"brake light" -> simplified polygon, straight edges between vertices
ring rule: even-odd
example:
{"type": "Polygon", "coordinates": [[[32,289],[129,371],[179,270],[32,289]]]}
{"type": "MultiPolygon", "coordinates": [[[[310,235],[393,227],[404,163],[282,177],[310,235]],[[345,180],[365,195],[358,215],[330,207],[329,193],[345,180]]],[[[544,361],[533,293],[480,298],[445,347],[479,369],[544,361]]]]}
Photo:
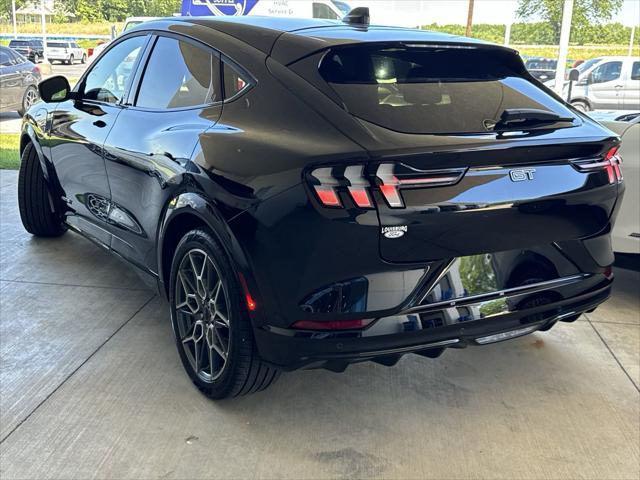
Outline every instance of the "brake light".
{"type": "Polygon", "coordinates": [[[404,205],[400,192],[400,188],[416,188],[448,186],[457,183],[462,177],[466,171],[466,168],[461,168],[441,170],[416,170],[402,165],[390,163],[380,164],[377,170],[376,176],[379,182],[379,187],[382,194],[390,208],[402,208],[404,205]]]}
{"type": "Polygon", "coordinates": [[[354,320],[341,320],[325,321],[303,320],[298,321],[293,324],[291,328],[305,330],[345,330],[362,329],[369,325],[374,319],[356,319],[354,320]]]}
{"type": "Polygon", "coordinates": [[[621,167],[622,158],[619,155],[619,146],[610,148],[605,155],[603,160],[598,159],[572,162],[573,164],[580,172],[588,172],[601,170],[605,170],[607,174],[609,184],[613,184],[622,182],[623,178],[621,167]]]}
{"type": "MultiPolygon", "coordinates": [[[[367,176],[365,165],[352,165],[345,167],[322,167],[311,171],[311,185],[320,203],[325,207],[344,208],[340,195],[340,191],[346,191],[356,207],[364,209],[374,209],[374,204],[372,193],[374,189],[378,189],[390,208],[404,208],[404,204],[400,190],[406,188],[421,188],[436,187],[452,185],[458,182],[466,172],[466,168],[458,168],[442,170],[417,170],[400,163],[382,163],[375,169],[375,175],[367,176]]],[[[346,195],[341,198],[346,200],[346,195]]]]}
{"type": "Polygon", "coordinates": [[[32,68],[32,73],[40,73],[40,70],[38,66],[34,66],[33,70],[32,68]]]}
{"type": "Polygon", "coordinates": [[[370,185],[366,178],[363,176],[364,166],[360,165],[346,167],[344,175],[349,183],[348,190],[352,199],[357,206],[361,208],[373,208],[373,205],[369,196],[367,189],[370,185]]]}

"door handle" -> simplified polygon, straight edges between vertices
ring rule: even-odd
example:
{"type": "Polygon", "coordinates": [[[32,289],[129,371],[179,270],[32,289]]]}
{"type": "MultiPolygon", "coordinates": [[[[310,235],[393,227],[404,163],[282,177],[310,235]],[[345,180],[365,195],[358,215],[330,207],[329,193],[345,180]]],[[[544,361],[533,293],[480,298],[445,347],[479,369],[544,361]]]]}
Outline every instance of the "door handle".
{"type": "Polygon", "coordinates": [[[93,125],[97,127],[102,128],[106,126],[107,125],[104,121],[100,120],[97,120],[93,122],[93,125]]]}

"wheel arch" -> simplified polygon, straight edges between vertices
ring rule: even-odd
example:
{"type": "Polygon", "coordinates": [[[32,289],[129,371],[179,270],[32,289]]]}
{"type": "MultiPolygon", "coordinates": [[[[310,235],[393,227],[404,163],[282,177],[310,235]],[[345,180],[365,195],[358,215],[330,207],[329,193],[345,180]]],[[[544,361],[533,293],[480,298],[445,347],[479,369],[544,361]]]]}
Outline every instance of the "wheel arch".
{"type": "Polygon", "coordinates": [[[568,102],[571,104],[575,103],[573,102],[578,102],[586,104],[590,110],[593,110],[593,106],[591,101],[587,97],[581,96],[576,96],[578,97],[574,97],[568,102]]]}
{"type": "Polygon", "coordinates": [[[243,275],[247,281],[253,285],[252,291],[256,289],[246,255],[232,230],[217,209],[212,201],[200,193],[190,192],[185,192],[172,197],[168,202],[162,215],[158,230],[157,247],[157,253],[159,290],[168,298],[169,294],[169,280],[172,258],[179,241],[187,232],[196,228],[205,228],[211,232],[228,255],[235,270],[243,275]]]}

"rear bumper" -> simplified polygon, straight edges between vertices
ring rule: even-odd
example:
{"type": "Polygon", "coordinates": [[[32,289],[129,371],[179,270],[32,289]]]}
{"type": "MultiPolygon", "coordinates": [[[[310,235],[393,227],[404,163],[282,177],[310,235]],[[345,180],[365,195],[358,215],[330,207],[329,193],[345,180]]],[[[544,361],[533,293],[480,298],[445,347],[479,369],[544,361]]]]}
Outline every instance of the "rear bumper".
{"type": "Polygon", "coordinates": [[[427,356],[436,356],[445,348],[460,348],[513,338],[547,327],[560,320],[571,321],[582,313],[591,311],[610,296],[612,279],[602,274],[585,274],[542,283],[521,288],[495,292],[482,298],[467,297],[444,304],[413,307],[396,315],[378,319],[366,329],[361,331],[321,332],[304,331],[266,326],[256,329],[255,336],[261,354],[266,361],[283,370],[293,370],[303,368],[326,368],[340,372],[350,363],[372,360],[391,365],[405,353],[418,353],[427,356]],[[473,311],[498,300],[507,307],[502,313],[475,316],[458,314],[473,311]],[[484,337],[499,335],[493,339],[484,337]]]}

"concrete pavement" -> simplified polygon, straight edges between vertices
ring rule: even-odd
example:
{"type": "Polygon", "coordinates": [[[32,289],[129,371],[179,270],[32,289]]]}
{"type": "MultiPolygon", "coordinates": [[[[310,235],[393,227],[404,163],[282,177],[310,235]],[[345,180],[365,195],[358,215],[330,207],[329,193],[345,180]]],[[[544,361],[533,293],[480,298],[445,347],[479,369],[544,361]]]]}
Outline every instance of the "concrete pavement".
{"type": "Polygon", "coordinates": [[[529,478],[638,478],[640,474],[640,301],[638,297],[639,273],[618,269],[614,297],[606,306],[573,324],[560,324],[550,331],[486,347],[447,352],[437,361],[407,355],[394,369],[372,364],[355,365],[341,375],[323,371],[297,372],[283,375],[278,383],[261,394],[222,402],[210,402],[193,387],[183,371],[171,336],[166,304],[143,286],[129,268],[96,246],[72,233],[55,240],[34,239],[22,230],[16,207],[16,172],[1,171],[0,186],[0,478],[311,478],[529,478]]]}

